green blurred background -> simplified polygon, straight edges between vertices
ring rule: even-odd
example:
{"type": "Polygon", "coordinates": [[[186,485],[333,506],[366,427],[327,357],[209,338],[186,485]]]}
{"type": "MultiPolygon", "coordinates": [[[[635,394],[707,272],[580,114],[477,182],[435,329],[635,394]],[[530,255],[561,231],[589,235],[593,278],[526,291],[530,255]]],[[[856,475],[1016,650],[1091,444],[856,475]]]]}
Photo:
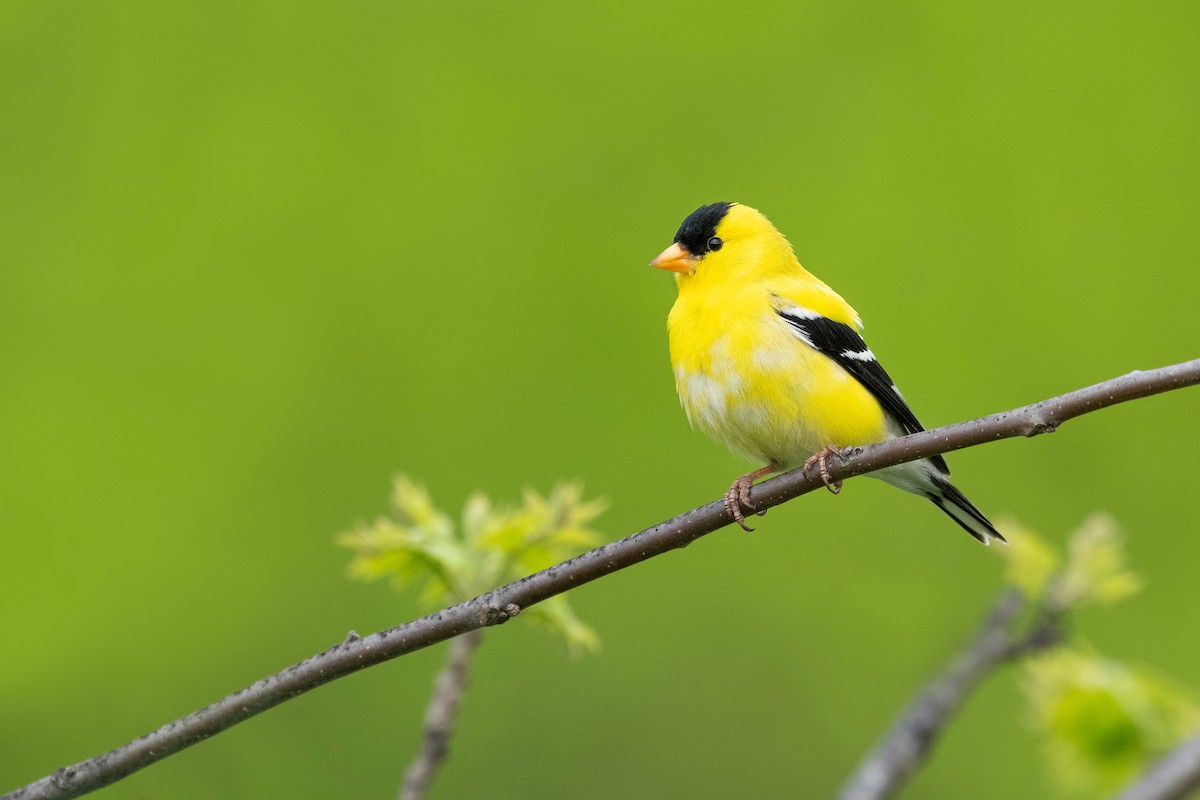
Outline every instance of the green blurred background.
{"type": "MultiPolygon", "coordinates": [[[[572,477],[613,504],[598,525],[615,539],[715,497],[747,466],[686,425],[668,369],[664,320],[675,293],[669,276],[646,267],[696,205],[726,198],[762,208],[792,240],[803,263],[843,293],[867,319],[869,340],[928,426],[977,417],[1123,373],[1198,356],[1200,5],[731,2],[570,4],[321,2],[88,3],[0,2],[0,615],[0,790],[116,746],[344,638],[413,618],[415,597],[348,581],[332,534],[385,511],[392,474],[412,474],[454,515],[473,489],[504,499],[572,477]]],[[[517,622],[487,636],[448,765],[432,796],[518,798],[827,797],[919,685],[967,637],[1000,585],[1002,564],[930,506],[873,481],[854,481],[840,498],[818,493],[772,512],[751,536],[734,529],[571,593],[577,609],[604,637],[601,655],[571,662],[542,630],[517,622]]],[[[1200,654],[1188,627],[1198,614],[1195,452],[1200,441],[1195,390],[1124,405],[1074,422],[1054,436],[976,448],[953,456],[959,486],[992,517],[1013,516],[1057,541],[1096,508],[1119,518],[1147,590],[1118,608],[1082,614],[1077,630],[1108,655],[1148,663],[1200,689],[1200,654]]],[[[388,797],[416,746],[426,693],[444,652],[437,647],[326,686],[100,792],[104,798],[388,797]]],[[[1044,797],[1052,787],[1012,670],[985,684],[906,797],[1044,797]]]]}

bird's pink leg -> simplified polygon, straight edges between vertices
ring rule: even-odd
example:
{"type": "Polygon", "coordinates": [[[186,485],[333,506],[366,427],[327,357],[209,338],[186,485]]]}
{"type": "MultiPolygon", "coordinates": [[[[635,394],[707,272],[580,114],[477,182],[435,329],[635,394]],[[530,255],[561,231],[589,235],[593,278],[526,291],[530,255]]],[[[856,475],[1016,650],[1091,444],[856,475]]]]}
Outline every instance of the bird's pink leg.
{"type": "Polygon", "coordinates": [[[815,454],[808,458],[805,462],[803,469],[805,473],[816,463],[819,468],[819,474],[826,488],[833,494],[837,494],[841,491],[843,483],[840,479],[831,483],[827,463],[828,456],[841,456],[840,448],[831,445],[827,445],[815,454]]]}
{"type": "Polygon", "coordinates": [[[769,464],[759,469],[743,475],[736,479],[725,494],[723,500],[724,508],[733,518],[743,530],[750,532],[755,530],[746,525],[743,509],[760,514],[765,514],[765,510],[758,512],[750,499],[749,492],[751,487],[756,479],[763,476],[779,470],[779,464],[773,460],[769,464]]]}

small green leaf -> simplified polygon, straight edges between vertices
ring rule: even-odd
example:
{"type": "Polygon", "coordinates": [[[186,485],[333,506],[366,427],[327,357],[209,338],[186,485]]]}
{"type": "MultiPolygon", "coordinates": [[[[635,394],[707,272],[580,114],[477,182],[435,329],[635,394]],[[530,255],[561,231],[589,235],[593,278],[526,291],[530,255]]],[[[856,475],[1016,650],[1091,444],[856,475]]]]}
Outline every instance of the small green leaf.
{"type": "Polygon", "coordinates": [[[392,497],[392,505],[399,523],[424,530],[433,535],[448,535],[452,528],[450,520],[433,506],[432,502],[425,488],[414,483],[405,476],[398,476],[394,481],[392,497]]]}
{"type": "Polygon", "coordinates": [[[530,608],[527,612],[531,618],[544,624],[560,636],[567,648],[568,656],[578,657],[584,654],[597,652],[600,648],[600,639],[595,630],[581,621],[575,614],[565,597],[559,595],[530,608]]]}
{"type": "Polygon", "coordinates": [[[476,543],[483,534],[492,516],[492,507],[490,499],[482,493],[475,493],[470,496],[464,506],[463,515],[463,538],[469,543],[476,543]]]}
{"type": "Polygon", "coordinates": [[[424,580],[429,583],[422,592],[436,601],[454,596],[458,587],[470,569],[469,560],[462,548],[453,538],[440,532],[402,526],[391,520],[381,518],[369,526],[361,526],[336,538],[337,543],[356,551],[348,568],[349,576],[366,580],[374,580],[389,577],[397,587],[424,580]]]}
{"type": "Polygon", "coordinates": [[[1064,605],[1111,604],[1126,598],[1141,589],[1141,581],[1127,568],[1125,555],[1115,519],[1108,514],[1097,512],[1088,517],[1071,538],[1067,562],[1059,588],[1060,600],[1064,605]]]}
{"type": "Polygon", "coordinates": [[[1005,548],[998,548],[1000,554],[1006,558],[1008,565],[1005,578],[1007,582],[1016,587],[1029,599],[1036,600],[1042,596],[1051,577],[1058,568],[1060,561],[1058,554],[1039,536],[1031,530],[1012,520],[1002,520],[999,528],[1010,544],[1005,548]]]}

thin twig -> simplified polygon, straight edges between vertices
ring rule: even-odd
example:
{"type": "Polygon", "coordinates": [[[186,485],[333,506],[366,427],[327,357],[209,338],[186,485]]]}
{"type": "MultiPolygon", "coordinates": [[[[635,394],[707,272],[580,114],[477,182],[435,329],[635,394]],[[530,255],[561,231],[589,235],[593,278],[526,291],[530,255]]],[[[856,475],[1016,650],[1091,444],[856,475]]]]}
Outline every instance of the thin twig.
{"type": "Polygon", "coordinates": [[[1183,800],[1191,792],[1200,788],[1200,731],[1163,757],[1127,786],[1114,800],[1183,800]]]}
{"type": "MultiPolygon", "coordinates": [[[[296,696],[351,673],[486,626],[504,623],[520,609],[687,544],[733,522],[721,501],[715,501],[667,521],[421,619],[337,645],[103,755],[70,766],[3,796],[0,800],[45,800],[76,797],[111,783],[296,696]]],[[[1067,420],[1112,405],[1200,383],[1199,359],[1144,372],[1136,372],[1025,407],[865,447],[850,448],[828,464],[831,480],[845,479],[894,465],[1000,439],[1051,432],[1067,420]]],[[[794,470],[755,486],[750,497],[757,508],[765,509],[823,487],[822,478],[794,470]]]]}
{"type": "Polygon", "coordinates": [[[424,732],[421,750],[407,769],[399,796],[401,800],[422,800],[430,783],[447,754],[460,700],[468,682],[471,655],[482,639],[483,630],[473,630],[452,641],[446,665],[436,678],[434,691],[426,711],[424,732]]]}
{"type": "Polygon", "coordinates": [[[1012,621],[1027,606],[1019,590],[1011,589],[1002,594],[971,643],[957,655],[943,673],[928,684],[897,720],[886,736],[864,759],[840,792],[839,800],[881,800],[897,792],[928,755],[941,732],[979,682],[998,666],[1018,657],[1055,645],[1060,639],[1060,613],[1048,610],[1037,618],[1026,632],[1016,636],[1011,630],[1012,621]]]}

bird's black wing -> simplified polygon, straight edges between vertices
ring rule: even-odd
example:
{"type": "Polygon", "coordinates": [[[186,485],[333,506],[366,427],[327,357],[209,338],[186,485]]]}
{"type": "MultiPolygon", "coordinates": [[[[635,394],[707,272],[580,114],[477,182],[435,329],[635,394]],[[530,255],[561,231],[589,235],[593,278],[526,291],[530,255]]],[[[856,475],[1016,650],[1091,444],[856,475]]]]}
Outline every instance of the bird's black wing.
{"type": "MultiPolygon", "coordinates": [[[[925,430],[901,395],[894,382],[877,360],[857,331],[847,324],[835,321],[801,308],[785,308],[777,312],[794,330],[804,342],[835,362],[861,383],[880,403],[884,409],[899,425],[906,434],[925,430]]],[[[938,454],[929,459],[938,470],[948,475],[949,470],[943,458],[938,454]]]]}

